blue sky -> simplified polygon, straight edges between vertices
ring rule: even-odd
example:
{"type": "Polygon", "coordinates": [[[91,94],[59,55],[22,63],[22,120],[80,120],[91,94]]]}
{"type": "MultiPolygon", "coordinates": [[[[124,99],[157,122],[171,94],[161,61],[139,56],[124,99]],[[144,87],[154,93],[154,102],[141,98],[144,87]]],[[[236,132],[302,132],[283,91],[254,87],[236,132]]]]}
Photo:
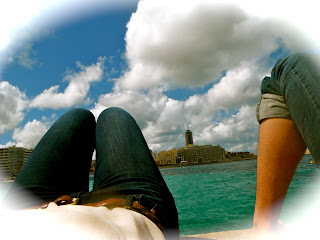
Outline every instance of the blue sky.
{"type": "Polygon", "coordinates": [[[262,14],[263,6],[242,4],[221,4],[211,1],[184,2],[178,1],[163,2],[155,1],[121,1],[122,5],[111,5],[112,1],[107,4],[100,1],[80,1],[78,6],[74,8],[74,1],[57,1],[55,6],[49,5],[54,1],[47,1],[48,5],[30,4],[30,9],[26,9],[25,14],[26,23],[12,25],[12,31],[0,36],[4,40],[8,37],[9,41],[0,41],[0,97],[1,101],[0,114],[0,146],[13,146],[34,147],[41,137],[57,118],[70,109],[76,107],[83,107],[92,111],[96,118],[103,109],[113,106],[122,107],[135,117],[151,149],[156,152],[184,146],[184,133],[187,125],[193,133],[195,144],[218,144],[230,151],[246,151],[257,152],[258,126],[255,119],[255,106],[260,94],[259,86],[263,77],[270,74],[270,70],[277,60],[293,52],[304,51],[317,51],[318,36],[310,34],[290,17],[282,18],[262,14]]]}
{"type": "MultiPolygon", "coordinates": [[[[8,79],[13,85],[17,86],[21,89],[27,89],[28,96],[34,97],[50,86],[57,83],[61,84],[61,80],[68,70],[77,70],[76,62],[80,62],[84,65],[90,65],[96,61],[98,57],[105,56],[109,59],[106,60],[106,68],[104,80],[108,80],[119,76],[123,67],[126,67],[126,61],[122,58],[125,51],[125,43],[124,39],[126,31],[126,23],[129,21],[131,14],[135,9],[120,9],[113,11],[108,11],[76,21],[58,27],[46,29],[48,32],[42,37],[26,43],[22,48],[18,50],[14,61],[6,65],[2,74],[2,80],[8,79]],[[29,47],[28,58],[34,61],[29,65],[23,65],[17,57],[29,47]],[[30,88],[30,82],[34,84],[30,88]],[[114,67],[115,72],[111,71],[114,67]]],[[[92,97],[96,98],[101,94],[105,92],[102,89],[111,89],[113,84],[109,81],[102,81],[98,87],[92,86],[92,97]]],[[[62,83],[62,88],[66,87],[67,83],[62,83]]]]}

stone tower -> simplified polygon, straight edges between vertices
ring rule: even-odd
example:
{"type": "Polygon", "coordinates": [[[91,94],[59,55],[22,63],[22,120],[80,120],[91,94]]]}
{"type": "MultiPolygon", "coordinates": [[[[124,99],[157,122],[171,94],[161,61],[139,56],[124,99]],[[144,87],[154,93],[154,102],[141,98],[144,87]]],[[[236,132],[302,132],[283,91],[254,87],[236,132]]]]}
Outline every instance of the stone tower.
{"type": "Polygon", "coordinates": [[[192,132],[190,130],[186,130],[185,136],[186,146],[193,146],[193,141],[192,132]]]}

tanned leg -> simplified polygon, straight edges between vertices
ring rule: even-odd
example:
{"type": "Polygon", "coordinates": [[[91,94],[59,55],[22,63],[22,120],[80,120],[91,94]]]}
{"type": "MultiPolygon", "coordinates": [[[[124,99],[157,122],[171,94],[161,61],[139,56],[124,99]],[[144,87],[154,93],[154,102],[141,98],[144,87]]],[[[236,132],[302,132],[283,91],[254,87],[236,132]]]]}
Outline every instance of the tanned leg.
{"type": "Polygon", "coordinates": [[[277,230],[279,217],[286,193],[298,164],[303,156],[306,149],[306,145],[294,123],[292,120],[283,118],[271,118],[263,120],[260,126],[259,145],[258,149],[257,170],[257,185],[255,210],[253,224],[254,230],[258,235],[269,234],[277,230]]]}

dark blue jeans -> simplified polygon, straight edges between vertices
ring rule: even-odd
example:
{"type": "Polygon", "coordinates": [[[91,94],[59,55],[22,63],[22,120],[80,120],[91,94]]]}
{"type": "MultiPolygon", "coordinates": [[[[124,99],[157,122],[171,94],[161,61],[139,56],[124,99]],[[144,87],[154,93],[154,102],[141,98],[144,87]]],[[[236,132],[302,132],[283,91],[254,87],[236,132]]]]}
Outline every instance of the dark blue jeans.
{"type": "Polygon", "coordinates": [[[83,109],[75,109],[68,112],[58,119],[40,141],[18,175],[12,188],[6,197],[6,201],[14,198],[23,191],[26,196],[30,194],[34,197],[19,200],[20,205],[15,201],[16,206],[23,208],[37,205],[47,201],[52,201],[63,195],[78,196],[82,204],[98,202],[113,197],[126,197],[132,195],[138,196],[141,205],[154,207],[156,213],[165,227],[165,236],[170,239],[179,238],[179,228],[177,211],[174,200],[152,156],[140,129],[130,114],[119,108],[110,108],[103,111],[95,124],[95,119],[90,111],[83,109]],[[93,191],[89,193],[89,171],[93,152],[96,147],[96,168],[94,179],[93,191]]]}
{"type": "Polygon", "coordinates": [[[273,94],[282,96],[292,119],[297,127],[318,166],[320,165],[320,84],[320,63],[319,56],[310,54],[294,54],[280,60],[279,60],[272,71],[271,77],[264,78],[261,87],[262,94],[273,94]]]}

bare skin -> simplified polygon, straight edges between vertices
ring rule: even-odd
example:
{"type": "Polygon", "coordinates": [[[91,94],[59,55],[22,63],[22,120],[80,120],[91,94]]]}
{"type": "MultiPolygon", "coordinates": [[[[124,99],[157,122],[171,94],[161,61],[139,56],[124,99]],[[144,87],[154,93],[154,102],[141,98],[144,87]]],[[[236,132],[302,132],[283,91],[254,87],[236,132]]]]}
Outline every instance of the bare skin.
{"type": "Polygon", "coordinates": [[[260,128],[257,167],[257,180],[256,201],[253,225],[254,230],[257,235],[271,234],[276,232],[283,225],[279,223],[280,214],[284,199],[297,166],[304,154],[306,149],[306,145],[293,121],[289,119],[279,118],[264,119],[260,125],[260,128]]]}

